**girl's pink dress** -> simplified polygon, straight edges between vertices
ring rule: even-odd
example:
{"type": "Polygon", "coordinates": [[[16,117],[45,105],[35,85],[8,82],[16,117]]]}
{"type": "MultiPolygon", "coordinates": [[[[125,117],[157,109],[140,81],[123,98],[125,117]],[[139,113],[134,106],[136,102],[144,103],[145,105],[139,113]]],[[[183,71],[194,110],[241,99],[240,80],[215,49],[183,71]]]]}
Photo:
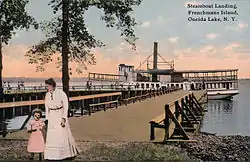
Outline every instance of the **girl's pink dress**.
{"type": "Polygon", "coordinates": [[[31,120],[27,128],[29,130],[37,129],[37,131],[32,132],[29,139],[27,149],[28,152],[35,153],[40,153],[44,152],[45,147],[45,143],[42,131],[39,129],[42,129],[45,124],[44,125],[44,121],[42,121],[41,119],[37,121],[35,120],[31,120]]]}

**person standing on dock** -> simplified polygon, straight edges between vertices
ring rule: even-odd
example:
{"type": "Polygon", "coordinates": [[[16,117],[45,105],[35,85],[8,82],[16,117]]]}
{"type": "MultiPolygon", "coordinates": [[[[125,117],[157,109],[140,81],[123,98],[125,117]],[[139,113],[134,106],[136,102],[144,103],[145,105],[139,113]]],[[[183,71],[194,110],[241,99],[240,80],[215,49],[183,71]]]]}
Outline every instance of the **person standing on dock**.
{"type": "Polygon", "coordinates": [[[68,117],[68,110],[69,104],[67,96],[63,91],[56,88],[56,82],[51,78],[45,81],[46,87],[48,92],[46,94],[45,99],[46,119],[48,122],[46,140],[44,155],[44,159],[49,160],[61,160],[75,157],[79,152],[71,132],[68,117]]]}

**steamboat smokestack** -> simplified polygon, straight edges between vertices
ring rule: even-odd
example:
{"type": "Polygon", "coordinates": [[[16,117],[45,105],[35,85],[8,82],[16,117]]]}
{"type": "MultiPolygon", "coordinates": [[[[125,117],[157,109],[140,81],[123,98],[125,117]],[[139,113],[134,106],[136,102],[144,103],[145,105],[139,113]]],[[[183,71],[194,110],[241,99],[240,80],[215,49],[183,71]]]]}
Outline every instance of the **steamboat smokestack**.
{"type": "Polygon", "coordinates": [[[154,42],[154,46],[153,57],[153,71],[156,73],[152,74],[152,80],[153,82],[157,82],[157,73],[156,72],[158,68],[157,66],[158,58],[158,42],[154,42]]]}

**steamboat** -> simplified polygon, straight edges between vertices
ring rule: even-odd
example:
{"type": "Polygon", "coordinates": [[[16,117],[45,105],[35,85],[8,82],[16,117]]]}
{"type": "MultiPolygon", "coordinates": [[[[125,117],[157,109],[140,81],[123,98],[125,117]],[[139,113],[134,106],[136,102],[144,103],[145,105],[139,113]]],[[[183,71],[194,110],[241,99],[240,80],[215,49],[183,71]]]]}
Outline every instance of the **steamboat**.
{"type": "Polygon", "coordinates": [[[110,84],[115,87],[119,87],[119,86],[132,88],[143,89],[152,89],[177,87],[187,91],[202,90],[207,90],[208,99],[232,99],[235,95],[239,94],[238,85],[238,69],[227,69],[205,70],[174,70],[174,61],[167,61],[157,52],[158,44],[157,42],[154,42],[154,53],[147,58],[142,62],[138,68],[130,65],[120,64],[118,67],[118,74],[109,74],[93,73],[89,73],[88,82],[87,84],[92,83],[94,84],[97,81],[103,82],[104,80],[107,86],[107,82],[111,82],[110,84]],[[161,65],[164,65],[168,67],[163,69],[158,67],[161,65]],[[142,69],[142,65],[147,63],[146,69],[142,69]],[[158,62],[158,56],[161,58],[162,62],[158,62]],[[153,59],[151,62],[150,59],[153,55],[153,59]],[[151,63],[154,66],[150,67],[151,63]]]}

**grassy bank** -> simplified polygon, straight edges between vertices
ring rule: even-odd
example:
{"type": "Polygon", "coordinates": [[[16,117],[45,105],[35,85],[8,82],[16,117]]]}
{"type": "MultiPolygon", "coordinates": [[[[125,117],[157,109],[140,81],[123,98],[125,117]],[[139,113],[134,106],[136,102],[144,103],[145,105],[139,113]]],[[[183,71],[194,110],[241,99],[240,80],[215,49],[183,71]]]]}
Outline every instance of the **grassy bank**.
{"type": "MultiPolygon", "coordinates": [[[[133,161],[150,160],[190,160],[186,152],[179,148],[174,146],[170,146],[157,144],[147,143],[123,142],[79,142],[78,145],[81,152],[76,158],[75,161],[96,161],[119,160],[129,160],[133,161]]],[[[0,160],[25,160],[29,159],[29,155],[26,150],[27,141],[14,141],[0,140],[0,160]]]]}
{"type": "MultiPolygon", "coordinates": [[[[80,154],[76,157],[75,161],[115,161],[128,160],[132,161],[153,160],[167,161],[168,160],[182,160],[186,161],[188,160],[195,161],[193,160],[208,161],[246,161],[250,160],[250,137],[238,136],[219,136],[205,135],[200,134],[196,135],[192,135],[192,139],[196,139],[199,142],[185,143],[177,143],[170,145],[156,144],[144,142],[120,142],[116,141],[112,142],[103,142],[99,141],[85,142],[77,142],[80,150],[81,150],[80,154]]],[[[27,144],[27,140],[8,140],[0,139],[0,160],[25,160],[29,159],[29,155],[26,150],[27,144]]]]}

